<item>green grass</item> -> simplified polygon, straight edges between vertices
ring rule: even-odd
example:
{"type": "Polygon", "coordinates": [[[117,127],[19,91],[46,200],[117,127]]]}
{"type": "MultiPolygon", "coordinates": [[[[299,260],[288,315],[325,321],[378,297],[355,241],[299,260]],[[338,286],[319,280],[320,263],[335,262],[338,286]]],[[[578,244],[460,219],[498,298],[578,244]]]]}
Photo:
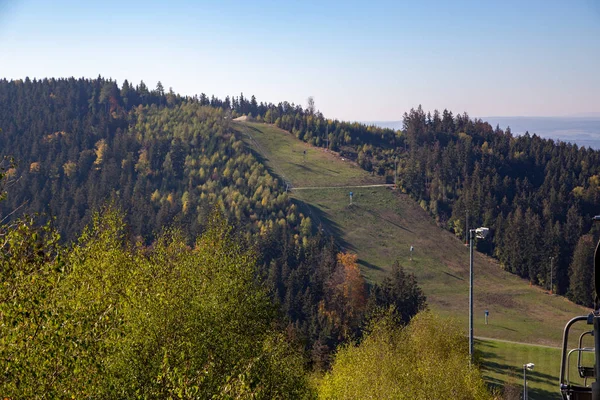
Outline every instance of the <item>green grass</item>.
{"type": "MultiPolygon", "coordinates": [[[[527,345],[490,340],[477,340],[475,344],[476,351],[482,359],[482,368],[484,379],[493,386],[502,386],[506,383],[517,386],[521,392],[523,387],[523,364],[530,363],[535,363],[534,371],[527,371],[527,377],[530,400],[551,399],[561,399],[558,381],[559,377],[561,350],[557,348],[527,345]]],[[[582,385],[583,381],[577,374],[576,365],[577,357],[573,354],[570,366],[570,373],[571,383],[582,385]]],[[[584,366],[593,366],[593,355],[585,352],[582,358],[584,366]]]]}
{"type": "MultiPolygon", "coordinates": [[[[408,270],[414,273],[427,296],[430,307],[442,315],[451,316],[467,327],[469,260],[468,248],[457,238],[436,226],[428,214],[406,195],[399,194],[388,188],[354,188],[354,204],[349,206],[347,189],[338,189],[299,191],[294,193],[295,197],[305,203],[312,213],[338,237],[341,246],[350,251],[357,253],[362,270],[366,278],[371,281],[381,281],[396,258],[408,270]],[[411,262],[409,249],[412,244],[415,250],[411,262]]],[[[531,287],[523,280],[501,269],[495,261],[476,252],[474,262],[475,267],[474,290],[474,328],[476,336],[491,337],[515,341],[557,345],[561,339],[563,326],[572,316],[587,314],[586,310],[573,304],[558,296],[551,296],[537,287],[531,287]],[[490,312],[489,325],[484,325],[484,309],[490,312]]]]}
{"type": "Polygon", "coordinates": [[[250,134],[259,144],[260,148],[256,148],[254,143],[248,141],[257,151],[268,154],[267,165],[278,175],[283,177],[292,182],[295,187],[314,186],[339,186],[383,183],[380,178],[371,176],[354,163],[348,160],[343,161],[336,153],[326,151],[321,148],[317,148],[298,140],[289,133],[270,125],[255,123],[234,123],[234,127],[245,134],[250,134]],[[304,154],[306,150],[306,161],[304,154]]]}
{"type": "MultiPolygon", "coordinates": [[[[387,273],[395,260],[415,274],[427,297],[429,306],[441,315],[454,318],[468,330],[468,287],[469,259],[468,248],[455,236],[437,226],[430,216],[409,197],[388,188],[342,188],[292,191],[292,197],[313,220],[335,236],[340,246],[357,254],[362,272],[368,281],[379,282],[387,273]],[[354,204],[350,207],[348,193],[351,189],[354,193],[354,204]],[[409,251],[411,244],[415,249],[412,259],[409,251]]],[[[589,310],[571,303],[562,297],[549,295],[543,290],[501,269],[495,260],[476,252],[475,257],[474,300],[474,333],[479,337],[555,346],[559,346],[564,325],[571,317],[588,314],[589,310]],[[484,324],[484,312],[487,308],[490,312],[489,325],[484,324]]],[[[240,131],[247,130],[258,143],[247,142],[265,156],[267,165],[278,175],[284,175],[295,187],[316,186],[337,186],[382,183],[381,178],[373,177],[350,161],[343,161],[334,153],[314,148],[298,140],[290,134],[268,124],[237,124],[240,131]],[[303,159],[305,149],[308,153],[306,163],[303,159]]],[[[540,359],[539,379],[539,393],[557,391],[557,366],[560,358],[557,349],[483,341],[480,345],[484,360],[490,368],[488,374],[490,382],[511,380],[510,368],[540,359]]]]}

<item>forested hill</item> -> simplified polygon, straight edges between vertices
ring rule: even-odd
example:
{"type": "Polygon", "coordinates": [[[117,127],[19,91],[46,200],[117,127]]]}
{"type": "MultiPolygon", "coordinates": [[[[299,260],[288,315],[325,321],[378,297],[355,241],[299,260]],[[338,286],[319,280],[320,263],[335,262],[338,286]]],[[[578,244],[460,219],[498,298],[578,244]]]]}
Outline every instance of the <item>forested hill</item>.
{"type": "Polygon", "coordinates": [[[579,304],[591,306],[593,299],[591,258],[593,249],[588,245],[600,235],[591,222],[592,216],[598,214],[600,201],[600,151],[530,135],[513,136],[509,128],[504,131],[481,120],[470,118],[467,113],[453,115],[450,111],[427,113],[420,107],[404,114],[402,131],[381,128],[327,119],[311,105],[306,109],[286,103],[257,105],[254,97],[249,101],[241,96],[231,102],[235,114],[250,114],[260,121],[272,123],[290,132],[300,139],[317,146],[325,146],[355,160],[366,170],[386,177],[389,182],[393,182],[395,164],[397,160],[399,185],[408,193],[445,228],[464,239],[467,220],[470,227],[486,226],[492,229],[492,239],[478,244],[478,249],[496,257],[505,269],[549,289],[551,281],[555,292],[567,295],[579,304]]]}
{"type": "MultiPolygon", "coordinates": [[[[462,236],[467,211],[470,226],[487,226],[493,229],[494,236],[491,244],[480,248],[496,256],[506,269],[545,287],[549,287],[550,273],[553,265],[553,282],[559,293],[568,293],[571,298],[581,304],[591,305],[593,300],[591,278],[592,264],[584,259],[573,258],[574,250],[579,241],[588,241],[586,235],[592,227],[592,216],[598,213],[600,201],[600,152],[592,149],[541,138],[535,135],[512,136],[509,129],[505,132],[479,120],[470,120],[466,114],[452,122],[449,118],[440,119],[438,115],[426,115],[420,108],[405,115],[404,121],[406,138],[412,146],[403,163],[403,184],[409,192],[443,224],[462,236]]],[[[589,246],[587,254],[592,255],[593,247],[589,246]]]]}
{"type": "MultiPolygon", "coordinates": [[[[179,227],[188,246],[192,245],[215,213],[222,215],[227,224],[235,227],[235,240],[245,249],[251,249],[255,255],[256,277],[281,312],[280,322],[303,348],[313,364],[319,368],[327,365],[337,344],[359,333],[369,307],[395,305],[405,322],[425,305],[425,298],[413,279],[397,268],[395,277],[376,289],[370,300],[367,287],[357,265],[355,255],[339,253],[332,238],[326,237],[288,196],[283,182],[270,174],[264,164],[245,144],[230,123],[238,108],[256,103],[239,97],[225,102],[204,96],[184,98],[164,90],[160,84],[151,91],[142,83],[134,87],[125,81],[120,88],[113,80],[55,79],[12,81],[0,80],[0,156],[7,157],[0,165],[0,195],[7,195],[0,202],[0,248],[7,257],[11,258],[11,235],[26,235],[22,243],[43,242],[44,233],[35,231],[48,220],[52,245],[69,246],[81,242],[93,214],[109,204],[124,214],[128,243],[135,242],[140,249],[154,246],[162,231],[172,225],[179,227]],[[34,224],[18,217],[38,214],[34,224]],[[392,295],[409,289],[416,297],[392,295]]],[[[0,273],[10,275],[11,267],[0,267],[0,273]]],[[[17,303],[4,303],[0,295],[0,307],[17,303]]],[[[17,257],[10,262],[28,262],[17,257]]]]}
{"type": "Polygon", "coordinates": [[[364,168],[393,180],[395,158],[398,163],[399,185],[407,192],[445,228],[464,239],[467,219],[470,227],[486,226],[492,229],[492,240],[478,243],[478,249],[498,258],[504,268],[548,289],[551,279],[555,290],[580,304],[591,305],[593,300],[591,259],[593,248],[588,244],[598,237],[598,231],[591,223],[592,216],[599,213],[600,195],[600,151],[545,139],[535,135],[512,136],[509,127],[505,132],[480,120],[469,118],[467,113],[454,115],[449,111],[426,113],[420,107],[404,114],[402,132],[324,119],[320,112],[287,110],[279,105],[266,113],[262,120],[274,120],[275,124],[316,145],[329,144],[330,148],[356,160],[364,168]]]}
{"type": "Polygon", "coordinates": [[[312,225],[285,198],[282,187],[242,146],[228,126],[229,116],[247,115],[275,125],[316,146],[325,146],[355,160],[365,169],[393,180],[394,158],[398,161],[399,184],[444,227],[464,239],[467,214],[469,226],[489,226],[493,233],[491,241],[478,243],[478,249],[498,258],[504,268],[545,287],[549,287],[552,263],[554,289],[587,306],[593,301],[587,258],[590,252],[577,252],[583,260],[572,259],[578,242],[592,241],[591,219],[600,201],[600,152],[531,135],[515,136],[467,115],[448,111],[428,113],[419,108],[404,115],[404,129],[399,131],[327,119],[311,105],[304,107],[288,103],[267,104],[242,96],[220,99],[203,95],[185,99],[161,87],[150,91],[144,84],[119,86],[102,78],[91,80],[0,81],[0,153],[15,157],[19,165],[9,173],[19,178],[2,208],[3,215],[25,204],[20,211],[46,211],[55,217],[60,229],[68,238],[80,230],[88,212],[111,196],[131,212],[134,234],[148,238],[175,215],[186,219],[191,234],[198,232],[211,202],[221,203],[231,219],[248,222],[254,231],[290,224],[300,240],[303,220],[306,234],[312,225]]]}
{"type": "Polygon", "coordinates": [[[55,217],[58,229],[67,240],[75,237],[89,220],[89,214],[110,198],[130,213],[129,223],[135,235],[148,240],[177,216],[191,237],[195,237],[204,225],[213,206],[218,206],[233,222],[250,228],[250,232],[259,232],[278,223],[287,224],[294,230],[302,222],[286,196],[285,189],[245,147],[229,126],[230,117],[224,109],[204,106],[158,90],[149,93],[144,86],[133,89],[126,82],[120,90],[114,82],[99,80],[71,80],[0,82],[0,143],[1,155],[14,157],[16,164],[7,174],[17,180],[10,188],[10,195],[2,205],[1,214],[6,215],[13,210],[30,213],[43,212],[55,217]]]}
{"type": "MultiPolygon", "coordinates": [[[[6,199],[0,203],[0,219],[9,224],[21,215],[42,214],[35,221],[40,224],[49,217],[65,243],[75,242],[95,212],[109,202],[125,213],[129,239],[143,245],[151,244],[166,227],[174,224],[182,229],[189,245],[203,231],[216,208],[236,230],[237,238],[242,240],[247,248],[256,248],[259,275],[269,280],[266,284],[274,300],[280,304],[286,321],[295,324],[295,334],[304,339],[308,350],[319,339],[324,357],[333,349],[340,338],[337,333],[342,327],[319,322],[318,307],[324,296],[325,279],[315,278],[329,275],[336,267],[336,250],[327,238],[312,234],[312,224],[288,198],[284,187],[246,147],[229,125],[231,119],[227,109],[200,104],[199,100],[182,98],[170,93],[164,94],[160,87],[150,92],[142,83],[134,88],[125,83],[120,89],[113,81],[100,79],[93,80],[0,81],[0,155],[13,157],[17,164],[6,171],[8,182],[6,199]],[[305,292],[312,280],[311,290],[305,292]]],[[[4,226],[0,225],[0,237],[4,232],[4,226]]]]}
{"type": "Polygon", "coordinates": [[[517,137],[464,115],[426,114],[419,108],[405,115],[403,132],[327,119],[311,105],[306,109],[290,103],[266,104],[241,95],[222,100],[205,96],[181,97],[157,84],[155,89],[100,79],[0,80],[0,156],[16,160],[0,164],[0,205],[0,274],[7,283],[0,292],[0,358],[11,364],[0,377],[4,387],[30,398],[42,387],[79,396],[108,392],[122,387],[139,396],[141,387],[159,393],[177,393],[193,376],[208,393],[241,393],[250,388],[266,390],[263,398],[272,398],[280,383],[265,385],[260,379],[290,372],[273,361],[289,362],[303,375],[308,364],[315,370],[329,367],[335,347],[351,338],[360,340],[366,321],[382,309],[390,310],[393,323],[406,323],[427,305],[414,277],[395,264],[390,275],[369,290],[358,268],[356,255],[341,252],[303,212],[301,202],[289,198],[283,184],[244,143],[230,120],[245,113],[262,122],[271,123],[316,146],[325,146],[357,161],[362,168],[392,180],[396,160],[400,185],[437,219],[438,223],[462,237],[467,209],[471,226],[486,225],[493,229],[493,241],[479,244],[479,249],[498,256],[505,268],[542,285],[549,279],[548,257],[553,256],[558,290],[587,305],[591,300],[591,216],[598,201],[600,182],[599,152],[529,136],[517,137]],[[290,361],[280,353],[293,354],[289,348],[275,345],[280,338],[302,354],[290,361]],[[85,230],[95,210],[104,212],[85,230]],[[255,329],[246,329],[248,321],[256,322],[255,329]],[[40,217],[17,219],[38,212],[40,217]],[[159,233],[173,223],[177,228],[159,233]]]}

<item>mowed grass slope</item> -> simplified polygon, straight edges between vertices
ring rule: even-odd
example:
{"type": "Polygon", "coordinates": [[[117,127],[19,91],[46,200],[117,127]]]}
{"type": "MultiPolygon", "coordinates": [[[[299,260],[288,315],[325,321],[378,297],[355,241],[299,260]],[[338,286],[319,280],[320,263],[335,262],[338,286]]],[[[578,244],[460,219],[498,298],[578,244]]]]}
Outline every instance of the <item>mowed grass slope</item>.
{"type": "MultiPolygon", "coordinates": [[[[342,187],[383,183],[381,178],[371,176],[351,161],[341,159],[337,154],[312,147],[298,140],[290,134],[273,126],[254,123],[238,124],[239,131],[252,134],[247,143],[265,157],[266,164],[278,175],[283,175],[296,187],[331,187],[335,188],[292,191],[292,197],[314,221],[336,236],[339,246],[357,254],[363,275],[372,283],[384,279],[396,259],[409,271],[414,273],[427,296],[429,306],[438,313],[456,319],[468,330],[469,249],[458,238],[437,226],[431,217],[408,196],[384,187],[350,188],[342,187]],[[349,205],[349,190],[354,193],[353,204],[349,205]],[[411,261],[410,246],[415,246],[411,261]],[[307,158],[304,162],[303,150],[307,150],[307,158]]],[[[549,295],[543,290],[501,269],[495,260],[476,252],[475,257],[474,299],[474,330],[476,337],[555,346],[559,347],[565,323],[574,316],[587,314],[589,310],[571,303],[562,297],[549,295]],[[489,324],[485,324],[484,313],[486,309],[490,311],[489,324]]],[[[556,398],[558,387],[558,368],[560,361],[560,351],[555,348],[539,347],[480,339],[476,344],[476,349],[481,352],[486,377],[491,383],[510,382],[522,385],[522,364],[533,362],[537,365],[531,382],[532,398],[556,398]]],[[[571,335],[577,339],[583,326],[571,335]]]]}
{"type": "Polygon", "coordinates": [[[336,186],[361,185],[383,183],[382,178],[375,176],[371,176],[355,163],[341,157],[337,153],[325,151],[324,149],[314,147],[297,139],[290,134],[271,125],[245,122],[234,122],[234,126],[246,136],[250,136],[258,142],[258,147],[251,139],[249,143],[259,152],[268,157],[265,162],[277,175],[290,181],[294,187],[319,186],[336,186]]]}
{"type": "MultiPolygon", "coordinates": [[[[353,205],[349,206],[348,189],[311,190],[294,192],[294,196],[305,203],[322,222],[331,226],[340,239],[341,246],[350,251],[357,253],[364,275],[371,281],[380,281],[387,273],[395,260],[416,275],[427,296],[430,307],[441,314],[454,317],[467,328],[468,322],[469,255],[467,246],[451,234],[437,227],[429,215],[406,195],[398,194],[387,188],[353,188],[354,196],[353,205]],[[411,244],[415,248],[411,260],[410,249],[411,244]]],[[[561,341],[564,324],[573,316],[587,314],[587,310],[572,303],[561,297],[549,295],[539,288],[529,286],[527,282],[501,269],[495,261],[479,253],[474,254],[474,331],[477,336],[489,337],[522,342],[556,345],[561,341]],[[489,321],[485,325],[484,312],[487,308],[490,314],[489,321]]]]}
{"type": "MultiPolygon", "coordinates": [[[[427,296],[430,307],[442,315],[451,316],[468,327],[469,250],[458,238],[437,226],[431,217],[408,196],[385,187],[351,188],[339,188],[293,191],[292,196],[312,218],[316,224],[321,224],[330,232],[335,234],[341,247],[357,254],[364,276],[373,283],[384,278],[396,259],[409,271],[416,275],[427,296]],[[349,204],[349,190],[354,192],[353,205],[349,204]],[[410,246],[415,246],[411,261],[410,246]]],[[[556,346],[561,342],[563,326],[572,316],[585,315],[590,311],[558,296],[551,296],[538,287],[530,287],[526,281],[501,269],[495,260],[476,252],[475,257],[474,300],[474,330],[476,336],[556,346]],[[484,324],[484,313],[486,309],[490,311],[489,324],[484,324]]],[[[342,161],[338,155],[318,149],[298,140],[292,135],[271,125],[256,123],[236,123],[240,131],[250,133],[253,139],[247,141],[262,153],[273,172],[286,177],[296,187],[344,186],[383,183],[381,178],[372,176],[349,160],[342,161]],[[303,150],[307,150],[307,161],[303,160],[303,150]]]]}

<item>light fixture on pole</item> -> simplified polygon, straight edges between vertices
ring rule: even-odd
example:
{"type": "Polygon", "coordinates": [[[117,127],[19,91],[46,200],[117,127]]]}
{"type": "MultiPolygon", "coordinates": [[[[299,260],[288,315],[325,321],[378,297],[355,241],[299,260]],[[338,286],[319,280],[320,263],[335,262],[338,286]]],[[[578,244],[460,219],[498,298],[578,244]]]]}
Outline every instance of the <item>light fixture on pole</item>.
{"type": "Polygon", "coordinates": [[[465,245],[469,244],[468,243],[469,227],[469,220],[468,222],[469,212],[467,208],[465,211],[466,212],[465,229],[465,245]]]}
{"type": "Polygon", "coordinates": [[[553,292],[553,265],[554,257],[550,257],[551,265],[550,285],[550,293],[552,296],[553,292]]]}
{"type": "Polygon", "coordinates": [[[469,230],[470,261],[470,275],[469,298],[469,351],[470,361],[473,362],[473,250],[473,244],[476,237],[481,239],[485,239],[489,233],[489,228],[483,227],[478,228],[469,230]]]}
{"type": "Polygon", "coordinates": [[[523,365],[524,379],[524,383],[523,400],[527,400],[528,399],[527,386],[527,378],[526,373],[528,370],[531,371],[534,369],[535,364],[531,363],[528,363],[523,365]]]}
{"type": "Polygon", "coordinates": [[[394,159],[395,166],[394,179],[394,188],[397,189],[397,156],[395,156],[394,159]]]}

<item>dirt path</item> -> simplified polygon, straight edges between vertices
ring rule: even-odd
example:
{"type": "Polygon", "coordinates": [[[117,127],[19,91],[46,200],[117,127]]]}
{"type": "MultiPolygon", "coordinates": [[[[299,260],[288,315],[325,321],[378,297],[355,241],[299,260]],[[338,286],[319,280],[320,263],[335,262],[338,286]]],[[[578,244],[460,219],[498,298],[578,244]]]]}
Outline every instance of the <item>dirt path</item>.
{"type": "Polygon", "coordinates": [[[381,187],[392,187],[395,185],[393,184],[372,184],[370,185],[359,185],[337,186],[315,187],[293,187],[292,191],[293,190],[313,190],[330,189],[351,188],[360,188],[381,187]]]}
{"type": "Polygon", "coordinates": [[[561,347],[555,346],[544,345],[528,343],[524,342],[512,341],[500,339],[492,338],[488,337],[474,336],[474,340],[475,339],[486,341],[491,341],[502,342],[512,344],[522,345],[527,346],[531,346],[547,348],[556,349],[561,349],[561,347]]]}

